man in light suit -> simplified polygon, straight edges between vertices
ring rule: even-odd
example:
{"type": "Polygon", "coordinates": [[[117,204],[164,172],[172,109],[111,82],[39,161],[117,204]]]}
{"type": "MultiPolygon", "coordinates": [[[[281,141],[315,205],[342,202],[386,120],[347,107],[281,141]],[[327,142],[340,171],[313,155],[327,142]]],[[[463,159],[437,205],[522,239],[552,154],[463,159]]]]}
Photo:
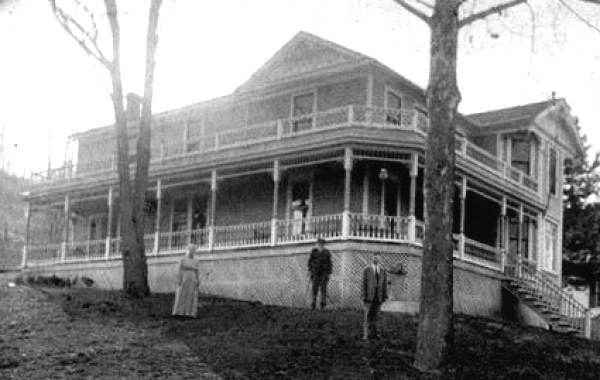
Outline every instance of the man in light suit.
{"type": "Polygon", "coordinates": [[[379,254],[373,254],[372,264],[366,267],[363,272],[362,296],[364,304],[364,309],[363,340],[369,340],[370,330],[376,335],[377,331],[376,324],[381,305],[387,298],[387,278],[385,270],[379,261],[379,254]]]}

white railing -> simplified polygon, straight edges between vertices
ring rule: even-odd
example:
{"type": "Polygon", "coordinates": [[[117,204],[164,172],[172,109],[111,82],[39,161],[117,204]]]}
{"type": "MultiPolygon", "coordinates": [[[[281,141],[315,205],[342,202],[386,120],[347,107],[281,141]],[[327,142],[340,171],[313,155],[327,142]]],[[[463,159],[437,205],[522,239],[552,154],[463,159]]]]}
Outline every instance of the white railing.
{"type": "Polygon", "coordinates": [[[286,220],[277,220],[277,242],[285,243],[292,242],[300,242],[309,240],[313,240],[319,237],[330,239],[342,237],[342,214],[332,214],[330,215],[314,216],[309,218],[286,220]]]}
{"type": "Polygon", "coordinates": [[[423,114],[414,110],[395,109],[361,106],[353,106],[353,113],[354,121],[365,125],[389,128],[395,128],[426,131],[428,128],[428,118],[423,114]]]}
{"type": "Polygon", "coordinates": [[[185,251],[188,245],[191,241],[191,231],[184,230],[186,231],[165,232],[159,233],[159,240],[158,253],[163,253],[177,251],[185,251]]]}
{"type": "Polygon", "coordinates": [[[501,249],[464,237],[464,251],[462,257],[467,261],[471,261],[477,263],[484,264],[487,266],[491,266],[497,269],[500,269],[502,257],[501,249]]]}
{"type": "Polygon", "coordinates": [[[409,227],[409,218],[403,217],[357,214],[350,214],[350,222],[349,233],[351,237],[362,238],[369,240],[383,240],[408,241],[409,237],[408,231],[409,227]]]}
{"type": "Polygon", "coordinates": [[[155,234],[153,233],[148,233],[144,235],[144,245],[145,253],[148,254],[155,253],[154,250],[155,234]]]}
{"type": "Polygon", "coordinates": [[[456,143],[455,148],[457,154],[475,164],[479,167],[492,172],[497,175],[507,180],[522,186],[532,191],[537,192],[538,188],[538,180],[511,166],[486,150],[470,142],[462,136],[456,136],[456,143]]]}
{"type": "Polygon", "coordinates": [[[27,256],[27,265],[49,265],[61,262],[62,246],[61,242],[60,243],[53,244],[30,246],[28,247],[27,256]]]}
{"type": "Polygon", "coordinates": [[[209,243],[209,229],[207,228],[204,228],[200,229],[196,229],[191,231],[191,239],[190,243],[199,248],[208,247],[209,243]]]}
{"type": "Polygon", "coordinates": [[[110,240],[110,244],[109,257],[112,258],[116,258],[121,257],[120,244],[121,241],[119,236],[115,238],[111,238],[110,240]]]}
{"type": "Polygon", "coordinates": [[[271,222],[260,222],[247,224],[224,226],[218,226],[214,227],[214,247],[218,248],[243,247],[269,245],[271,241],[271,222]]]}
{"type": "Polygon", "coordinates": [[[66,244],[65,261],[85,261],[105,258],[106,248],[106,239],[75,241],[66,244]]]}

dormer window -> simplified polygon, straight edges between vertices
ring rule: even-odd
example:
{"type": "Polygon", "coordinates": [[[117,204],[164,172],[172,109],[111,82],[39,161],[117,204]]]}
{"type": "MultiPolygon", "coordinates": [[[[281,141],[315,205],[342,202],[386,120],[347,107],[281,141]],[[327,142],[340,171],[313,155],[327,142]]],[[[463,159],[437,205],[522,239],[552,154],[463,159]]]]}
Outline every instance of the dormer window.
{"type": "Polygon", "coordinates": [[[392,124],[397,125],[401,125],[401,116],[400,111],[402,107],[402,101],[401,96],[394,92],[389,89],[386,93],[386,110],[387,108],[386,117],[386,122],[392,124]]]}
{"type": "Polygon", "coordinates": [[[512,137],[511,162],[511,166],[527,174],[531,174],[531,153],[530,142],[528,139],[522,138],[512,137]]]}
{"type": "Polygon", "coordinates": [[[292,99],[292,131],[297,132],[313,128],[312,127],[313,121],[313,115],[315,103],[314,101],[315,99],[314,93],[308,93],[295,96],[292,99]]]}
{"type": "Polygon", "coordinates": [[[536,178],[538,177],[537,169],[538,167],[538,154],[537,154],[539,143],[533,134],[517,133],[503,137],[504,145],[502,155],[505,160],[510,163],[511,167],[520,171],[527,175],[536,178]]]}

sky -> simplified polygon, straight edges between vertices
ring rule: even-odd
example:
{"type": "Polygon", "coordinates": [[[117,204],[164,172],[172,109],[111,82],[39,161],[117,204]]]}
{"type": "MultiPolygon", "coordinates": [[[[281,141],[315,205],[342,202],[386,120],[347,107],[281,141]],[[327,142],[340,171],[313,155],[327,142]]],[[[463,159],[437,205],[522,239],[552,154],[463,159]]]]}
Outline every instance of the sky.
{"type": "MultiPolygon", "coordinates": [[[[231,93],[299,31],[304,30],[374,58],[422,87],[427,85],[428,71],[429,33],[424,24],[398,6],[394,0],[226,0],[213,1],[166,0],[161,15],[153,107],[158,112],[213,98],[231,93]]],[[[69,134],[113,123],[109,78],[102,68],[85,54],[55,21],[47,0],[0,0],[0,135],[4,130],[5,152],[5,168],[16,174],[21,175],[47,168],[49,157],[53,167],[60,167],[65,160],[65,144],[69,134]]],[[[459,85],[462,95],[459,112],[470,113],[550,99],[552,92],[568,101],[594,151],[600,151],[600,32],[587,26],[555,0],[531,0],[532,9],[523,6],[461,31],[459,53],[459,85]]],[[[123,77],[126,91],[142,93],[147,1],[121,2],[123,37],[123,77]]],[[[585,4],[578,0],[563,0],[596,26],[600,26],[600,7],[585,4]]],[[[86,4],[101,5],[101,0],[88,0],[86,4]]],[[[106,25],[106,18],[99,18],[99,24],[106,25]]]]}

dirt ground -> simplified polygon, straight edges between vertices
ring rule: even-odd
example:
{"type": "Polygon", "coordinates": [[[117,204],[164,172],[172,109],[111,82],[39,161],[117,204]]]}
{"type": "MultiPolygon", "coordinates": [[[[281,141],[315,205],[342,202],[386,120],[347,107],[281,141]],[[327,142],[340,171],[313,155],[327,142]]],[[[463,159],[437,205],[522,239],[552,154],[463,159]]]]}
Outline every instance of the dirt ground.
{"type": "MultiPolygon", "coordinates": [[[[198,319],[174,319],[169,316],[173,294],[158,294],[142,300],[129,300],[119,293],[90,289],[66,289],[21,286],[9,289],[4,283],[0,289],[0,379],[93,378],[132,378],[315,379],[415,379],[420,377],[411,366],[415,347],[417,318],[413,316],[384,313],[380,321],[380,338],[366,345],[360,339],[362,316],[360,310],[333,310],[317,311],[271,306],[212,297],[201,297],[198,319]]],[[[492,319],[457,316],[455,326],[455,347],[450,370],[444,378],[472,380],[485,379],[527,380],[600,379],[600,343],[492,319]]]]}
{"type": "MultiPolygon", "coordinates": [[[[0,282],[0,379],[147,379],[151,378],[170,379],[219,379],[186,345],[164,333],[165,323],[160,321],[150,321],[146,323],[120,318],[109,319],[83,318],[74,318],[63,311],[61,304],[52,301],[57,292],[64,294],[62,290],[34,288],[26,286],[8,287],[6,279],[0,282]]],[[[107,309],[96,309],[97,313],[110,312],[110,305],[101,304],[107,309]]],[[[93,308],[103,307],[89,304],[93,308]]]]}

